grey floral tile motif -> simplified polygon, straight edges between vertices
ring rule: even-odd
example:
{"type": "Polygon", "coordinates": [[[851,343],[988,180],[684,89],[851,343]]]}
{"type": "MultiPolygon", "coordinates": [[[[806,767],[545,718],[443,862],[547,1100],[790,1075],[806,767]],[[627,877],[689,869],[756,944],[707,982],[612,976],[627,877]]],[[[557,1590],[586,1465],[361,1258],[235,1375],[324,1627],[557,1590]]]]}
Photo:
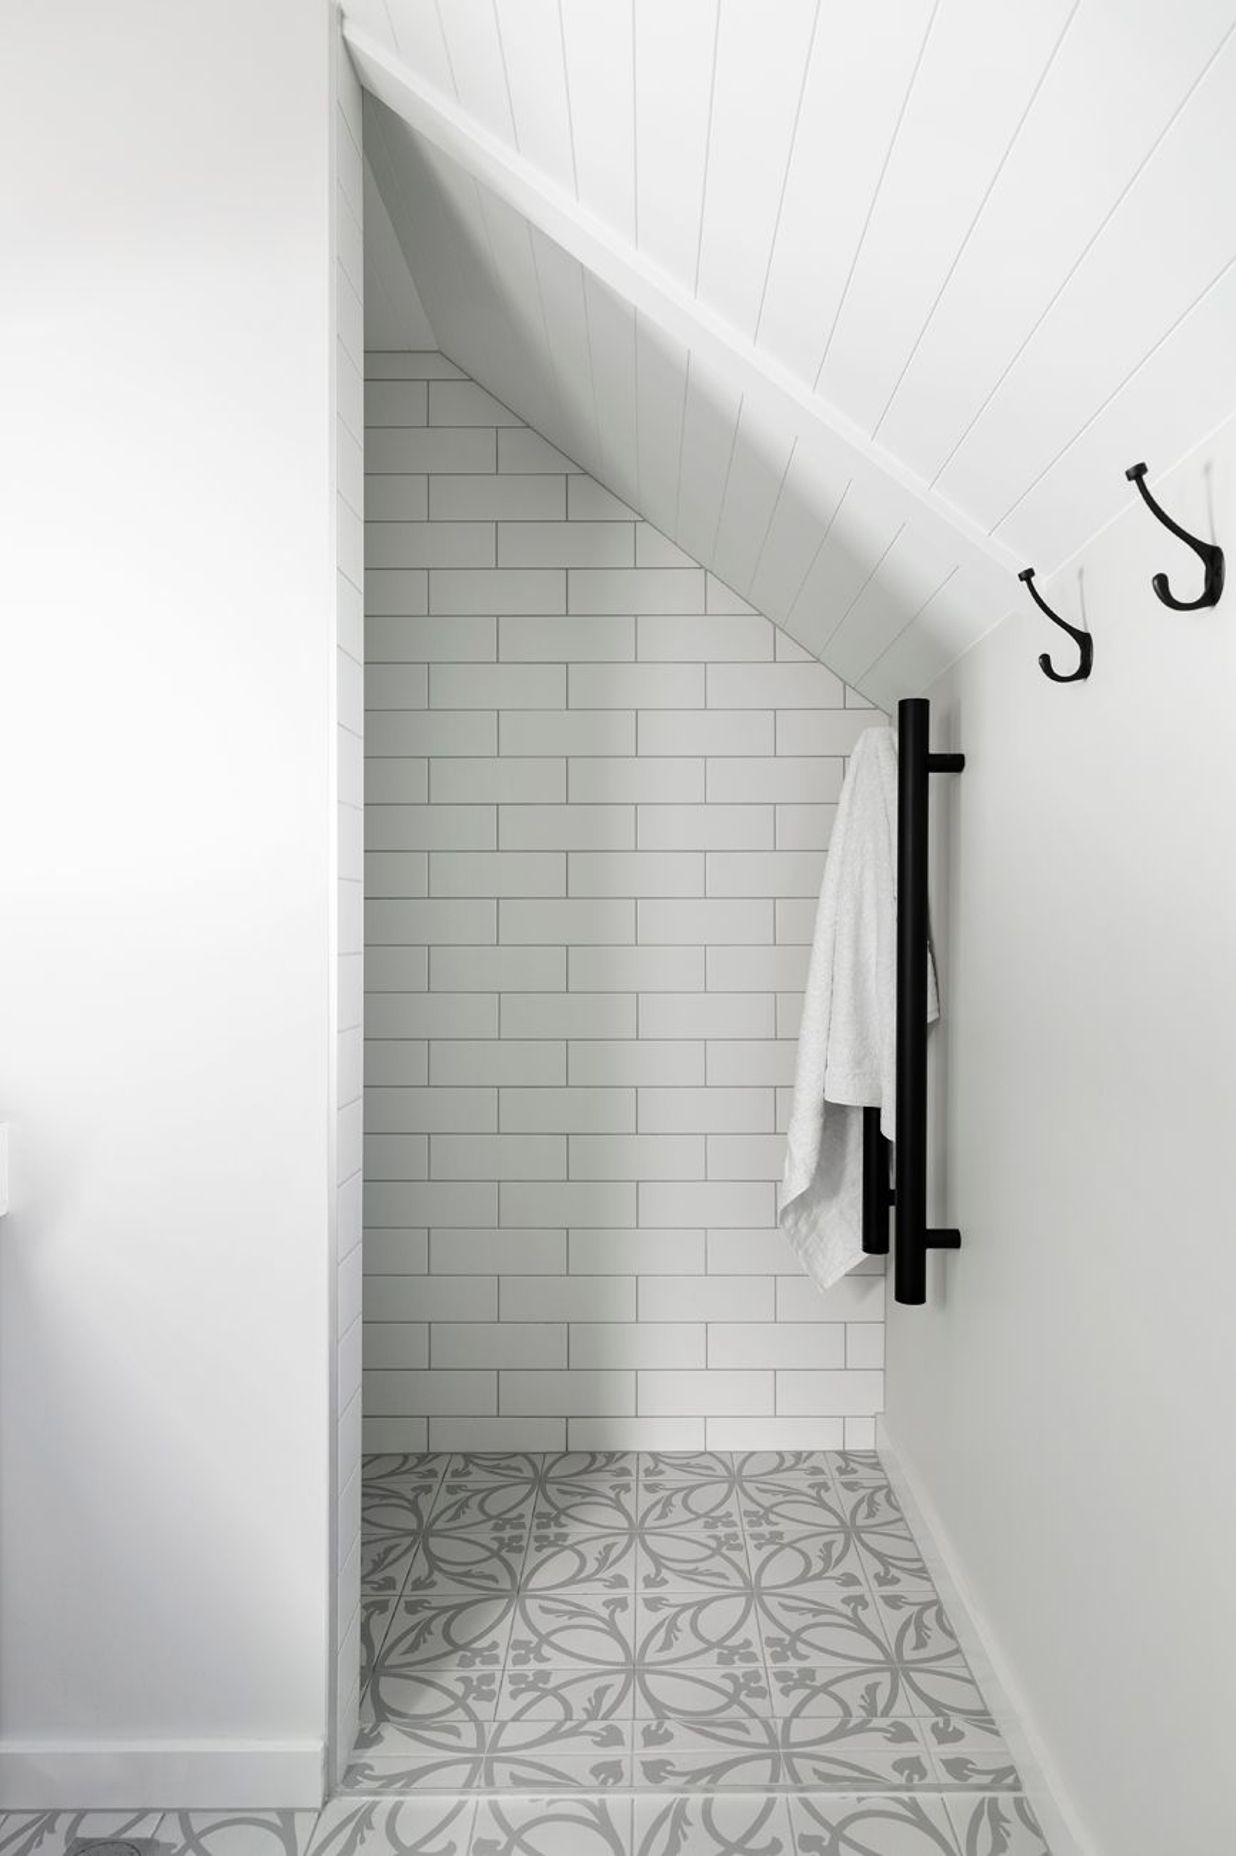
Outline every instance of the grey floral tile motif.
{"type": "Polygon", "coordinates": [[[394,1610],[395,1597],[370,1594],[362,1590],[360,1618],[360,1675],[362,1690],[368,1685],[381,1646],[387,1633],[394,1610]]]}
{"type": "Polygon", "coordinates": [[[638,1600],[636,1654],[639,1664],[667,1668],[678,1666],[762,1666],[763,1656],[756,1603],[750,1591],[697,1595],[641,1596],[638,1600]]]}
{"type": "Polygon", "coordinates": [[[762,1668],[727,1669],[712,1667],[673,1670],[630,1666],[605,1672],[576,1672],[557,1669],[507,1672],[497,1710],[503,1719],[591,1722],[669,1717],[680,1720],[767,1715],[770,1710],[769,1684],[762,1668]]]}
{"type": "Polygon", "coordinates": [[[467,1856],[476,1806],[474,1798],[446,1799],[414,1796],[395,1802],[356,1802],[345,1797],[330,1800],[318,1818],[308,1856],[467,1856]]]}
{"type": "Polygon", "coordinates": [[[417,1550],[418,1537],[372,1538],[362,1533],[360,1556],[362,1592],[371,1597],[395,1597],[403,1590],[417,1550]]]}
{"type": "Polygon", "coordinates": [[[946,1794],[944,1802],[956,1833],[961,1856],[1051,1856],[1032,1807],[1024,1796],[991,1796],[975,1798],[946,1794]]]}
{"type": "Polygon", "coordinates": [[[502,1669],[515,1611],[513,1599],[459,1595],[438,1601],[423,1597],[408,1597],[396,1602],[386,1636],[375,1657],[373,1681],[380,1680],[391,1671],[410,1672],[419,1669],[466,1671],[502,1669]]]}
{"type": "Polygon", "coordinates": [[[1021,1791],[1021,1779],[1010,1755],[967,1751],[943,1754],[932,1753],[933,1770],[941,1787],[951,1790],[976,1790],[989,1793],[1021,1791]]]}
{"type": "Polygon", "coordinates": [[[633,1856],[792,1856],[795,1845],[786,1800],[775,1795],[744,1795],[712,1796],[706,1794],[668,1799],[636,1797],[634,1809],[633,1856]]]}
{"type": "Polygon", "coordinates": [[[473,1593],[494,1596],[512,1596],[519,1587],[527,1553],[527,1536],[522,1532],[480,1527],[469,1531],[430,1530],[419,1539],[403,1589],[405,1596],[473,1593]]]}
{"type": "Polygon", "coordinates": [[[725,1788],[827,1790],[839,1792],[900,1790],[932,1783],[933,1771],[929,1754],[910,1721],[780,1721],[770,1718],[747,1720],[636,1722],[636,1782],[651,1787],[710,1791],[725,1788]]]}
{"type": "Polygon", "coordinates": [[[596,1531],[621,1534],[634,1532],[637,1522],[637,1492],[635,1486],[626,1484],[595,1485],[563,1482],[544,1487],[540,1492],[532,1523],[535,1534],[557,1529],[596,1531]]]}
{"type": "Polygon", "coordinates": [[[150,1846],[152,1852],[163,1814],[157,1810],[111,1812],[89,1811],[36,1812],[32,1811],[11,1812],[0,1816],[0,1856],[64,1856],[82,1842],[97,1838],[121,1838],[150,1846]]]}
{"type": "Polygon", "coordinates": [[[552,1489],[563,1484],[612,1488],[624,1486],[634,1488],[638,1481],[638,1458],[635,1453],[615,1452],[569,1452],[544,1457],[541,1480],[545,1488],[552,1489]]]}
{"type": "Polygon", "coordinates": [[[956,1715],[944,1713],[923,1718],[922,1727],[928,1746],[934,1751],[945,1752],[967,1750],[999,1756],[1009,1757],[1003,1737],[993,1715],[987,1711],[956,1715]]]}
{"type": "Polygon", "coordinates": [[[828,1453],[829,1472],[835,1484],[843,1488],[889,1487],[887,1473],[876,1451],[843,1450],[828,1453]]]}
{"type": "Polygon", "coordinates": [[[651,1452],[640,1456],[640,1485],[657,1484],[670,1481],[705,1481],[733,1483],[735,1479],[734,1458],[728,1453],[707,1452],[681,1453],[651,1452]]]}
{"type": "Polygon", "coordinates": [[[958,1856],[957,1846],[941,1800],[928,1797],[879,1796],[875,1797],[790,1797],[790,1814],[799,1856],[958,1856]]]}
{"type": "Polygon", "coordinates": [[[507,1666],[512,1671],[542,1667],[603,1669],[628,1666],[633,1660],[634,1602],[627,1596],[570,1593],[523,1597],[518,1601],[510,1638],[507,1666]]]}
{"type": "Polygon", "coordinates": [[[538,1793],[553,1790],[595,1792],[630,1788],[632,1763],[626,1752],[591,1758],[564,1756],[551,1746],[544,1752],[482,1753],[470,1758],[423,1760],[403,1755],[357,1760],[350,1766],[343,1782],[343,1791],[366,1796],[383,1793],[400,1795],[416,1791],[441,1794],[473,1794],[507,1791],[538,1793]]]}
{"type": "Polygon", "coordinates": [[[640,1497],[639,1587],[644,1590],[659,1591],[741,1588],[751,1583],[746,1542],[731,1483],[700,1480],[643,1484],[640,1497]]]}
{"type": "Polygon", "coordinates": [[[760,1451],[740,1453],[735,1457],[735,1473],[740,1484],[761,1483],[769,1481],[816,1484],[826,1488],[831,1488],[830,1454],[825,1452],[760,1451]]]}
{"type": "Polygon", "coordinates": [[[630,1856],[631,1807],[629,1798],[552,1797],[511,1800],[483,1800],[478,1804],[470,1856],[630,1856]]]}
{"type": "Polygon", "coordinates": [[[501,1672],[495,1669],[463,1672],[414,1666],[402,1668],[394,1658],[376,1667],[362,1701],[358,1751],[377,1752],[392,1750],[399,1744],[401,1730],[406,1727],[422,1728],[453,1721],[488,1722],[497,1714],[501,1672]]]}
{"type": "Polygon", "coordinates": [[[503,1483],[518,1484],[534,1489],[541,1475],[542,1460],[539,1456],[519,1453],[470,1453],[451,1455],[445,1474],[446,1485],[503,1483]]]}
{"type": "Polygon", "coordinates": [[[954,1652],[958,1649],[957,1639],[939,1598],[934,1592],[929,1596],[899,1592],[877,1592],[876,1603],[884,1629],[899,1661],[916,1661],[954,1652]]]}
{"type": "Polygon", "coordinates": [[[319,1815],[315,1812],[265,1811],[168,1813],[162,1820],[159,1833],[159,1846],[171,1856],[305,1856],[319,1815]]]}
{"type": "Polygon", "coordinates": [[[638,1535],[634,1527],[624,1526],[609,1530],[540,1519],[534,1527],[523,1568],[521,1587],[528,1592],[576,1590],[623,1593],[633,1591],[636,1581],[638,1535]]]}
{"type": "Polygon", "coordinates": [[[837,1663],[852,1667],[879,1667],[889,1661],[890,1653],[875,1606],[864,1589],[855,1585],[851,1576],[841,1575],[831,1579],[820,1578],[808,1590],[762,1591],[757,1599],[759,1621],[769,1665],[837,1663]]]}
{"type": "Polygon", "coordinates": [[[882,1663],[839,1662],[769,1668],[774,1710],[783,1715],[806,1718],[842,1715],[877,1716],[934,1716],[943,1712],[958,1715],[985,1712],[985,1704],[963,1660],[959,1656],[939,1660],[934,1664],[908,1668],[889,1658],[882,1663]]]}
{"type": "Polygon", "coordinates": [[[526,1534],[532,1522],[535,1502],[535,1489],[521,1483],[497,1482],[455,1486],[447,1482],[442,1485],[426,1525],[431,1533],[488,1531],[493,1533],[526,1534]]]}

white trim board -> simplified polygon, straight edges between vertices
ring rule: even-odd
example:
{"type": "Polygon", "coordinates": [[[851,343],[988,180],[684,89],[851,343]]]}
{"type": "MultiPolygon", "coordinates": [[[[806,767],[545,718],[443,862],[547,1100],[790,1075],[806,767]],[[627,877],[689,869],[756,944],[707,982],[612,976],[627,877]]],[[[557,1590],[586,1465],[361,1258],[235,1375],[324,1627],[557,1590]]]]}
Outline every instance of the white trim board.
{"type": "Polygon", "coordinates": [[[173,1808],[199,1810],[252,1808],[317,1810],[325,1799],[326,1746],[323,1740],[275,1742],[189,1741],[0,1741],[0,1811],[24,1810],[173,1808]]]}
{"type": "Polygon", "coordinates": [[[1012,1754],[1028,1798],[1040,1822],[1052,1856],[1101,1856],[1101,1852],[1081,1825],[1080,1816],[1064,1788],[991,1621],[976,1603],[959,1557],[928,1494],[902,1458],[882,1414],[876,1418],[877,1449],[970,1666],[1012,1754]]]}

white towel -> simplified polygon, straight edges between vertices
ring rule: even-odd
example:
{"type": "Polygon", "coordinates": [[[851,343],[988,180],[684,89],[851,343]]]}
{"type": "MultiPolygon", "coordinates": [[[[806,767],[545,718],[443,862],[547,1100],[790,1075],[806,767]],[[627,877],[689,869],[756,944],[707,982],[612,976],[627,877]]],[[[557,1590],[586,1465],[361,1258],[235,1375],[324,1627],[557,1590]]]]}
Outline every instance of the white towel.
{"type": "MultiPolygon", "coordinates": [[[[895,1140],[895,1042],[897,755],[893,731],[873,728],[860,735],[852,754],[829,847],[819,901],[799,1039],[794,1099],[789,1129],[780,1222],[806,1271],[822,1289],[836,1282],[862,1256],[862,1106],[879,1106],[884,1137],[895,1140]]],[[[934,970],[929,956],[928,1020],[939,1016],[934,970]]]]}

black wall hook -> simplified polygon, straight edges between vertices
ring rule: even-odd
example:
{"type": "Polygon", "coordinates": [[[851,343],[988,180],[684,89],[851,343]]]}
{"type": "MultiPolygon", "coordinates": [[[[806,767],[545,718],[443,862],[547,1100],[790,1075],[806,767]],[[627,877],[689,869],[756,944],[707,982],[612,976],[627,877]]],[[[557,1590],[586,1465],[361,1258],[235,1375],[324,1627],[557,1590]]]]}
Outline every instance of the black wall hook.
{"type": "Polygon", "coordinates": [[[1217,605],[1223,590],[1225,577],[1224,551],[1216,544],[1201,540],[1188,533],[1166,513],[1147,488],[1144,479],[1148,468],[1143,461],[1128,468],[1125,473],[1127,479],[1135,483],[1144,501],[1156,518],[1172,533],[1196,553],[1203,563],[1205,571],[1204,590],[1198,598],[1190,601],[1180,600],[1171,593],[1166,575],[1159,572],[1152,577],[1152,586],[1160,601],[1174,610],[1183,611],[1199,610],[1217,605]]]}
{"type": "Polygon", "coordinates": [[[1048,678],[1059,683],[1069,683],[1090,677],[1093,660],[1093,641],[1089,633],[1074,626],[1054,612],[1044,601],[1034,585],[1034,568],[1027,568],[1018,575],[1019,579],[1025,583],[1032,598],[1045,616],[1062,629],[1077,643],[1080,653],[1080,661],[1076,670],[1067,674],[1058,672],[1053,666],[1047,653],[1040,654],[1038,661],[1041,669],[1048,678]]]}

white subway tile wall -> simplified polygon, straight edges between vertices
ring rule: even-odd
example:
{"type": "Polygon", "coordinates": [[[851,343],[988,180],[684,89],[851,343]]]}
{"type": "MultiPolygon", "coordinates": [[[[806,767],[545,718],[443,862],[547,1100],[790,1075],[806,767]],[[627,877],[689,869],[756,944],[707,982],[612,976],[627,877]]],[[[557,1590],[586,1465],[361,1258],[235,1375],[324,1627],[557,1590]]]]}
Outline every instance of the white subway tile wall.
{"type": "Polygon", "coordinates": [[[366,480],[364,1435],[368,1450],[736,1449],[870,1447],[881,1399],[884,1281],[876,1259],[824,1296],[805,1279],[776,1223],[777,1188],[816,897],[845,762],[858,730],[882,719],[734,595],[437,355],[368,356],[366,480]]]}

